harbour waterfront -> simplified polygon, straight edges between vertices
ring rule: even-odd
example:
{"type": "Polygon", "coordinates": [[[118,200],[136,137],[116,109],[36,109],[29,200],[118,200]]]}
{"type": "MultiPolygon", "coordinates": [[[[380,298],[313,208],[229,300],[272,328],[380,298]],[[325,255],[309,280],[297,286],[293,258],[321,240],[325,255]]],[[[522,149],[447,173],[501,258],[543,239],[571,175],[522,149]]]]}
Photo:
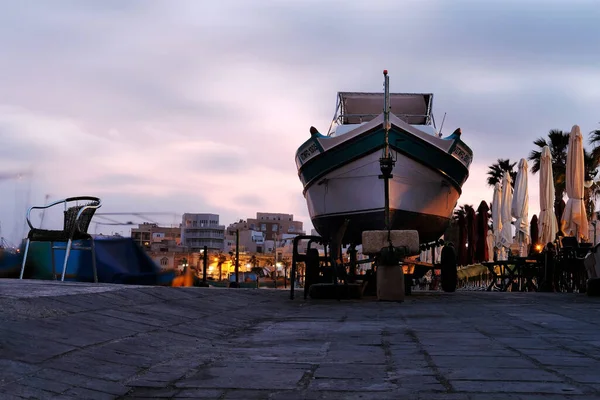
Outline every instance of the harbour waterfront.
{"type": "Polygon", "coordinates": [[[596,368],[600,360],[599,299],[579,294],[554,293],[438,292],[416,292],[402,304],[371,301],[318,301],[288,300],[288,293],[280,290],[151,287],[5,279],[0,281],[0,393],[2,398],[99,398],[327,399],[600,399],[600,378],[596,368]]]}

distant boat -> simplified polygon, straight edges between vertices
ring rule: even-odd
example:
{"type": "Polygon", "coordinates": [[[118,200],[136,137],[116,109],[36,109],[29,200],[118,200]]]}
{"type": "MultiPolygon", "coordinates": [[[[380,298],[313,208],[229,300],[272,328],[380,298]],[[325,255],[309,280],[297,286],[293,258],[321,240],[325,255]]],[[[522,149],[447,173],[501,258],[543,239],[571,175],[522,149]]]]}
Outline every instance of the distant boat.
{"type": "MultiPolygon", "coordinates": [[[[384,181],[381,177],[380,159],[383,155],[386,132],[384,106],[386,93],[339,92],[336,110],[328,135],[324,135],[312,126],[310,130],[310,138],[298,148],[295,159],[312,223],[321,236],[331,238],[348,218],[349,222],[345,232],[343,244],[361,244],[363,231],[385,229],[384,206],[384,181]]],[[[395,162],[389,185],[390,229],[417,229],[421,243],[440,239],[447,227],[468,176],[473,152],[461,139],[461,132],[458,128],[448,137],[441,137],[432,124],[432,106],[433,94],[415,93],[390,93],[388,99],[390,106],[388,116],[388,137],[389,149],[395,162]]]]}

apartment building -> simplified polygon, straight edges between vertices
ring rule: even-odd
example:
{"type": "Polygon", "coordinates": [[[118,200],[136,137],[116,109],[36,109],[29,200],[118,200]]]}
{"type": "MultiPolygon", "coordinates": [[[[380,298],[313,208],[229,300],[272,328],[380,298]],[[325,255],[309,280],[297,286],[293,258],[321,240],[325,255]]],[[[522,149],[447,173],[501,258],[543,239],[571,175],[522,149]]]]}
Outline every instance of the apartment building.
{"type": "Polygon", "coordinates": [[[219,215],[206,213],[186,213],[182,215],[181,234],[181,244],[186,247],[187,251],[194,252],[200,252],[206,245],[209,251],[222,251],[224,248],[225,226],[219,224],[219,215]]]}
{"type": "Polygon", "coordinates": [[[267,213],[257,212],[256,218],[248,218],[247,223],[249,229],[261,232],[265,235],[264,240],[276,240],[284,234],[302,235],[306,233],[303,230],[303,223],[300,221],[293,221],[293,214],[273,213],[267,213]]]}
{"type": "Polygon", "coordinates": [[[181,227],[162,227],[155,223],[142,223],[136,228],[131,228],[131,236],[133,240],[145,250],[150,251],[173,251],[171,250],[181,245],[181,227]]]}
{"type": "MultiPolygon", "coordinates": [[[[253,230],[246,229],[244,230],[239,230],[239,251],[249,253],[261,253],[265,252],[265,242],[263,233],[253,230]]],[[[225,243],[224,252],[235,251],[236,241],[236,229],[231,229],[231,225],[227,229],[225,237],[225,243]]]]}

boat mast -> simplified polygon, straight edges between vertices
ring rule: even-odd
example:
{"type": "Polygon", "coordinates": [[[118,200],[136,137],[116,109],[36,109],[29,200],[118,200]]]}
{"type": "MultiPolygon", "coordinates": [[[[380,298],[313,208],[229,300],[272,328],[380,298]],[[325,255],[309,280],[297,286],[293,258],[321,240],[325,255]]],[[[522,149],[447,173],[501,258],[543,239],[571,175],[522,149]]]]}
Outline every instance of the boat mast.
{"type": "Polygon", "coordinates": [[[384,78],[384,123],[385,139],[384,158],[389,157],[389,131],[390,127],[389,118],[390,107],[389,88],[389,77],[387,74],[387,70],[383,70],[384,78]]]}
{"type": "Polygon", "coordinates": [[[389,179],[393,177],[392,172],[395,162],[390,155],[389,142],[389,133],[390,127],[389,116],[391,105],[390,106],[389,83],[389,77],[386,70],[383,71],[384,77],[384,130],[385,134],[384,145],[384,153],[382,158],[380,158],[380,167],[382,174],[379,178],[384,180],[385,218],[385,228],[388,232],[388,240],[390,247],[392,247],[391,236],[390,208],[389,205],[389,179]]]}

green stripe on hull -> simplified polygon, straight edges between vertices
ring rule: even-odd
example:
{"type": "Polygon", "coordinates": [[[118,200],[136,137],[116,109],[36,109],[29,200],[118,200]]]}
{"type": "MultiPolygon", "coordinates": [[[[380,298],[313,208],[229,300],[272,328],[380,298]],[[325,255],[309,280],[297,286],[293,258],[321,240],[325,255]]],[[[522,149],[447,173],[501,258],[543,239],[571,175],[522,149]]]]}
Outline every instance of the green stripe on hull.
{"type": "MultiPolygon", "coordinates": [[[[382,149],[383,147],[385,132],[380,128],[369,133],[365,133],[339,145],[311,159],[299,169],[299,176],[305,190],[318,179],[327,173],[355,160],[382,149]]],[[[409,133],[392,128],[389,133],[389,141],[391,148],[399,153],[411,158],[447,177],[454,185],[460,193],[462,186],[468,177],[469,171],[462,163],[450,154],[409,133]]]]}

